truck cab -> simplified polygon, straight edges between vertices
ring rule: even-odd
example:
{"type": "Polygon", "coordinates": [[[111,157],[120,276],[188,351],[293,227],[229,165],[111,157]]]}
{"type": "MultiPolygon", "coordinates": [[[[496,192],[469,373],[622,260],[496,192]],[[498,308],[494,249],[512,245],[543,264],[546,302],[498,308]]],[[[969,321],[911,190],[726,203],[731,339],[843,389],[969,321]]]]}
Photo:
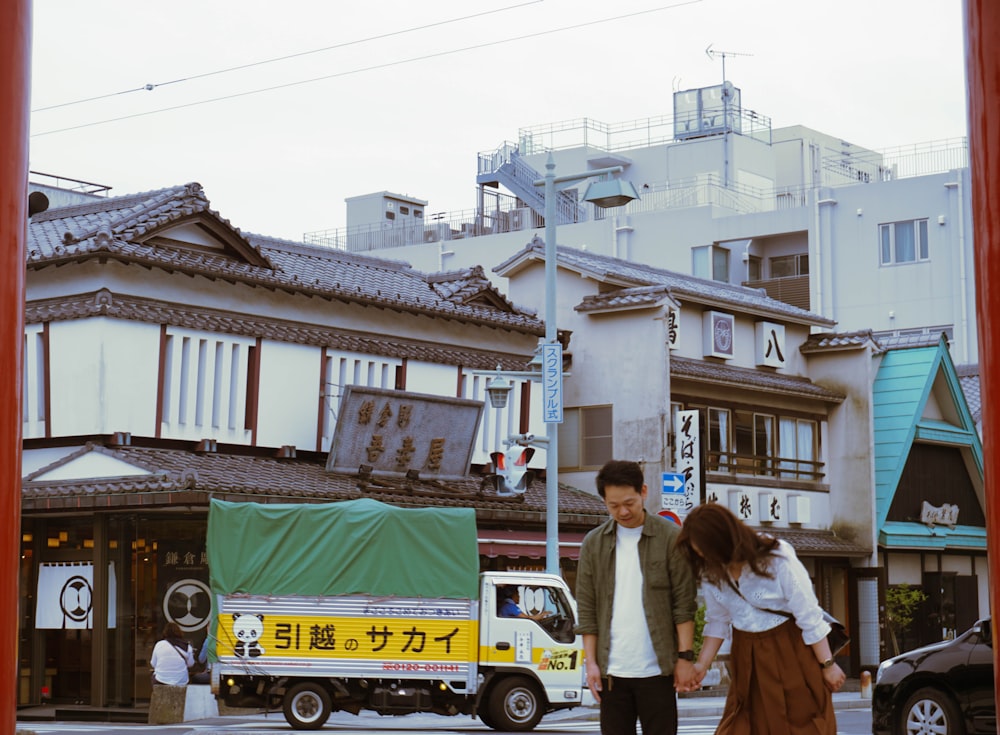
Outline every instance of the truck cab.
{"type": "Polygon", "coordinates": [[[533,572],[486,572],[481,575],[480,602],[480,646],[479,669],[483,682],[477,714],[489,727],[508,731],[533,729],[545,712],[583,705],[584,677],[582,639],[574,633],[577,613],[575,602],[564,580],[560,576],[533,572]],[[514,617],[514,610],[520,610],[520,616],[514,617]],[[513,607],[506,600],[516,600],[513,607]]]}

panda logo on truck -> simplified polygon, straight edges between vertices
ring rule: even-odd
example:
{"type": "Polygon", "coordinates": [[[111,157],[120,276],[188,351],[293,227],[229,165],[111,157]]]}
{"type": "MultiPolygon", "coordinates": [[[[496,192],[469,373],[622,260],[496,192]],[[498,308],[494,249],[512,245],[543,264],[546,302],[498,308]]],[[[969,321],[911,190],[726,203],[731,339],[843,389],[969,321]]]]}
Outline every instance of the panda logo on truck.
{"type": "Polygon", "coordinates": [[[259,645],[258,641],[263,631],[263,624],[264,616],[259,614],[253,614],[233,613],[232,631],[237,641],[235,648],[235,654],[240,657],[248,657],[255,658],[263,655],[264,649],[259,645]]]}

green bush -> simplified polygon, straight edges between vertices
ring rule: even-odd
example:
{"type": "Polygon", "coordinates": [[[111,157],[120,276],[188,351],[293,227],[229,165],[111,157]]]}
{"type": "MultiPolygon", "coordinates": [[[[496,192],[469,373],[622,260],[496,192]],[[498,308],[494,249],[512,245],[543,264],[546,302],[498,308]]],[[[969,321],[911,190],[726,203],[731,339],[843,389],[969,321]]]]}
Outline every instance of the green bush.
{"type": "Polygon", "coordinates": [[[913,622],[913,616],[917,609],[927,598],[926,594],[919,588],[913,588],[908,584],[905,583],[888,587],[886,594],[886,612],[891,644],[894,656],[900,652],[899,640],[903,638],[913,622]]]}
{"type": "Polygon", "coordinates": [[[695,619],[694,650],[696,655],[700,653],[703,641],[703,631],[705,624],[705,618],[706,608],[704,604],[701,604],[696,612],[695,619]]]}

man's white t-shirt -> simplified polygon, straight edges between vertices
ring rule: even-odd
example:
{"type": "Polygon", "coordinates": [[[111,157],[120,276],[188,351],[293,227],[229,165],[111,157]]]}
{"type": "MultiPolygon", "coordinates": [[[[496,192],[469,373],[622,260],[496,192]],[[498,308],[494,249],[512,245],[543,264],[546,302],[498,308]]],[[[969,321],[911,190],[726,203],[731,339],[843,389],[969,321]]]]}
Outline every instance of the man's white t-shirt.
{"type": "Polygon", "coordinates": [[[608,675],[629,678],[641,678],[661,675],[661,671],[646,620],[643,601],[643,576],[639,561],[638,544],[644,528],[628,528],[618,525],[617,530],[614,593],[610,634],[610,646],[608,668],[608,675]]]}

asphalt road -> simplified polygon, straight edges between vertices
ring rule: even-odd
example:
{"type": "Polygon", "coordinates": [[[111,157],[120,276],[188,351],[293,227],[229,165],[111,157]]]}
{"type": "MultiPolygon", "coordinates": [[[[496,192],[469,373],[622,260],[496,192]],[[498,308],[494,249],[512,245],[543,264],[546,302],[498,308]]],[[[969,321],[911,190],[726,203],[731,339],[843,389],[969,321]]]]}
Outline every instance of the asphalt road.
{"type": "MultiPolygon", "coordinates": [[[[236,716],[213,718],[172,725],[154,726],[143,724],[46,722],[25,723],[18,726],[18,733],[74,735],[132,735],[140,732],[146,735],[247,735],[265,733],[295,733],[279,712],[268,715],[236,716]]],[[[343,735],[438,735],[442,733],[493,733],[478,720],[467,717],[447,717],[419,714],[396,717],[382,717],[373,713],[365,712],[357,716],[335,712],[320,733],[331,732],[343,735]]],[[[544,718],[535,732],[570,735],[577,733],[599,733],[596,711],[579,709],[570,712],[553,714],[544,718]]],[[[871,735],[871,710],[865,706],[838,708],[838,735],[871,735]]],[[[699,712],[682,713],[678,735],[713,735],[720,713],[703,707],[699,712]]]]}

